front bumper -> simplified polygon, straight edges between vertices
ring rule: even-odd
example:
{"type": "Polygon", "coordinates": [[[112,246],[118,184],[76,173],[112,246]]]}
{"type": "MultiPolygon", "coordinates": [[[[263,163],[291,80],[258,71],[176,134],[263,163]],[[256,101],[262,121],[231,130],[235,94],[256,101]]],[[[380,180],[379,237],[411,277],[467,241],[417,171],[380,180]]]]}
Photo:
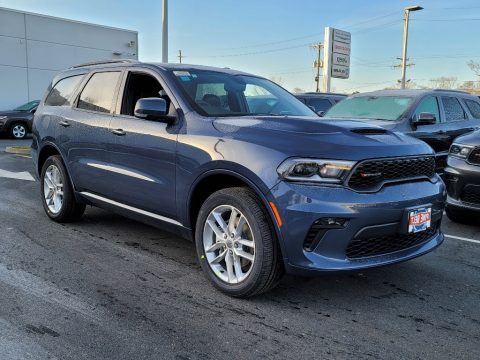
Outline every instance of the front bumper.
{"type": "Polygon", "coordinates": [[[467,209],[480,211],[480,166],[468,164],[465,160],[454,157],[449,157],[448,160],[447,167],[445,170],[445,180],[448,195],[447,200],[448,205],[467,209]]]}
{"type": "Polygon", "coordinates": [[[442,243],[443,235],[440,230],[440,225],[446,198],[445,186],[437,175],[434,182],[422,181],[392,184],[375,193],[359,193],[343,187],[312,186],[281,182],[271,189],[270,193],[276,204],[283,222],[279,232],[287,272],[291,273],[307,275],[313,272],[360,269],[386,265],[410,259],[431,251],[442,243]],[[405,248],[392,246],[396,251],[386,251],[369,256],[350,257],[353,240],[363,239],[363,244],[369,244],[369,238],[375,241],[381,238],[388,242],[396,241],[396,237],[406,239],[406,217],[407,209],[427,206],[432,207],[432,230],[428,237],[405,248]],[[324,231],[312,248],[305,248],[305,242],[312,229],[312,225],[319,219],[325,218],[345,219],[345,225],[324,231]]]}

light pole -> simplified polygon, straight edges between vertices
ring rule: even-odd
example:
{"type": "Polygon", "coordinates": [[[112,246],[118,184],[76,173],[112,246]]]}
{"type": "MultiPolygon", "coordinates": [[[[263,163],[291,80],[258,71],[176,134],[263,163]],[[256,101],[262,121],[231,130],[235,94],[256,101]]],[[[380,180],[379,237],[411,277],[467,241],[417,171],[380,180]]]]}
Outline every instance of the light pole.
{"type": "Polygon", "coordinates": [[[406,68],[407,56],[407,46],[408,34],[409,16],[410,12],[414,11],[418,11],[423,9],[423,7],[417,5],[415,6],[404,7],[404,27],[403,44],[402,69],[401,85],[401,89],[405,89],[406,68]]]}
{"type": "Polygon", "coordinates": [[[168,0],[162,0],[162,62],[167,64],[168,60],[168,0]]]}

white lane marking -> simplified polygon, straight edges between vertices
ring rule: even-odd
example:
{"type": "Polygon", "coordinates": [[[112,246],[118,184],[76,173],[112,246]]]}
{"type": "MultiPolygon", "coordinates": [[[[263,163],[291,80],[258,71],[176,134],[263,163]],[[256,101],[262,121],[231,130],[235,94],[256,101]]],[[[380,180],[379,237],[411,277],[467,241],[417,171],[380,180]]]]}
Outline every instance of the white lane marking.
{"type": "Polygon", "coordinates": [[[31,181],[35,181],[35,180],[30,173],[26,171],[20,172],[13,172],[1,169],[0,170],[0,177],[7,178],[22,180],[31,181]]]}
{"type": "Polygon", "coordinates": [[[480,240],[471,239],[462,237],[456,236],[445,234],[444,233],[445,237],[446,237],[463,241],[475,243],[480,244],[480,240]]]}

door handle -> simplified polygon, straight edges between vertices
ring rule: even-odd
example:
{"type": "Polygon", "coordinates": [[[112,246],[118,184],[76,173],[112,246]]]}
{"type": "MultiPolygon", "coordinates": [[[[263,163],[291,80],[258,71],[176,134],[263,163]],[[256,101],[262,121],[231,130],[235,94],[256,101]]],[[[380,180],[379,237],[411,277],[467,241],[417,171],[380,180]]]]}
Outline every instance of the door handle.
{"type": "Polygon", "coordinates": [[[71,124],[67,121],[60,121],[59,124],[60,125],[64,127],[69,127],[71,124]]]}
{"type": "Polygon", "coordinates": [[[122,129],[115,129],[111,131],[114,135],[121,136],[127,135],[126,134],[126,132],[122,129]]]}

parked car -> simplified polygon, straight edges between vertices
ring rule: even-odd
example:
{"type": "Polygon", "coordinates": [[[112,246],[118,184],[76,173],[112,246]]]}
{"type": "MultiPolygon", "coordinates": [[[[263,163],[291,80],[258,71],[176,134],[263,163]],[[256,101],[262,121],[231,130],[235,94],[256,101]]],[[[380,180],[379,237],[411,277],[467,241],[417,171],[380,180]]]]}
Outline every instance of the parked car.
{"type": "Polygon", "coordinates": [[[34,115],[40,101],[39,100],[35,100],[22,105],[10,111],[0,111],[0,133],[6,133],[10,136],[15,139],[23,139],[31,132],[32,128],[32,123],[34,115]]]}
{"type": "Polygon", "coordinates": [[[180,64],[152,64],[127,61],[116,61],[76,66],[56,76],[46,97],[41,103],[34,119],[33,160],[40,180],[43,208],[52,220],[62,222],[77,220],[83,213],[86,204],[111,209],[121,214],[159,226],[195,241],[199,261],[208,278],[216,287],[233,296],[246,297],[266,291],[276,284],[284,271],[294,274],[314,274],[322,271],[362,269],[396,263],[425,254],[440,245],[444,238],[440,226],[445,200],[445,186],[434,170],[434,153],[428,145],[411,137],[353,121],[319,121],[318,116],[288,92],[267,79],[232,70],[180,64]],[[250,102],[261,108],[260,113],[248,107],[250,102]],[[265,102],[252,100],[257,96],[265,102]]]}
{"type": "Polygon", "coordinates": [[[451,220],[457,222],[469,222],[472,218],[476,218],[477,224],[480,214],[480,130],[457,138],[451,147],[445,172],[445,180],[448,192],[446,213],[451,220]]]}
{"type": "Polygon", "coordinates": [[[445,90],[382,90],[366,93],[353,95],[334,106],[325,114],[325,118],[350,119],[356,119],[380,126],[393,131],[400,132],[416,137],[426,142],[435,150],[437,159],[437,171],[443,174],[449,149],[456,137],[480,128],[480,103],[479,98],[463,91],[445,90]]]}
{"type": "Polygon", "coordinates": [[[347,97],[348,96],[343,94],[329,93],[305,92],[307,93],[295,93],[294,96],[311,108],[318,114],[322,116],[329,109],[334,105],[347,97]]]}

